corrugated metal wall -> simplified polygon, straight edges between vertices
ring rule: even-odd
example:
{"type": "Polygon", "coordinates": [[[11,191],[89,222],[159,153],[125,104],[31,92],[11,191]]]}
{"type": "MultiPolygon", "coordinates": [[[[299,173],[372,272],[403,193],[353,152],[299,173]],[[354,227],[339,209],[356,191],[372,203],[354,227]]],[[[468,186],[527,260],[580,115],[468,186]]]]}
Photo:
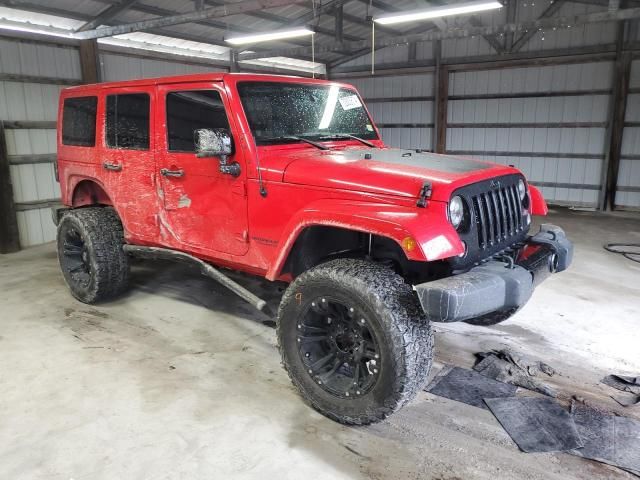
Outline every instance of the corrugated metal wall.
{"type": "MultiPolygon", "coordinates": [[[[0,40],[0,78],[15,78],[15,81],[0,81],[0,119],[9,127],[12,122],[28,121],[55,122],[59,92],[63,85],[47,83],[40,78],[51,77],[72,81],[80,79],[80,67],[77,49],[5,40],[0,40]]],[[[59,197],[59,186],[55,180],[52,160],[56,150],[55,130],[50,128],[6,128],[5,134],[15,201],[17,205],[17,217],[21,246],[26,247],[55,239],[55,229],[46,202],[59,197]]]]}
{"type": "MultiPolygon", "coordinates": [[[[449,98],[447,112],[447,151],[517,166],[525,172],[533,183],[540,185],[547,200],[556,204],[597,206],[607,143],[607,119],[612,92],[613,62],[598,62],[544,67],[510,68],[481,71],[454,71],[449,74],[449,98]]],[[[597,45],[613,45],[616,40],[616,26],[612,23],[602,23],[555,30],[539,30],[519,48],[521,52],[575,48],[597,45]]],[[[379,76],[354,78],[353,83],[366,89],[363,95],[369,102],[375,121],[382,123],[392,116],[396,123],[407,117],[413,121],[433,123],[432,102],[424,112],[409,102],[396,102],[406,108],[406,112],[392,110],[389,103],[371,104],[371,97],[405,96],[406,88],[399,77],[385,77],[379,76]]],[[[496,51],[482,36],[442,40],[442,62],[472,61],[474,57],[496,55],[496,51]]],[[[624,142],[624,155],[637,155],[640,148],[640,65],[635,62],[632,86],[637,92],[629,98],[624,142]]],[[[376,52],[376,65],[380,68],[385,63],[398,66],[409,60],[409,47],[387,47],[376,52]]],[[[517,21],[535,20],[552,4],[552,0],[518,3],[517,21]]],[[[409,128],[401,127],[391,133],[383,130],[384,141],[393,146],[418,147],[409,128]]],[[[557,16],[577,15],[599,11],[598,6],[565,2],[558,10],[557,16]]],[[[640,161],[626,159],[621,166],[620,183],[628,188],[640,169],[640,161]]],[[[506,8],[475,16],[483,26],[506,23],[506,8]]],[[[433,59],[433,45],[429,42],[416,43],[414,60],[419,61],[433,59]]],[[[370,68],[370,53],[340,65],[342,70],[370,68]]],[[[640,200],[640,192],[620,192],[617,198],[626,205],[634,205],[640,200]]],[[[428,85],[433,86],[432,77],[424,73],[428,85]]],[[[436,92],[424,90],[422,94],[433,97],[436,92]]]]}
{"type": "Polygon", "coordinates": [[[418,74],[414,75],[392,76],[376,78],[356,78],[345,81],[354,85],[359,90],[380,130],[383,139],[387,144],[407,148],[420,148],[428,150],[432,149],[433,113],[433,95],[434,87],[432,74],[418,74]]]}
{"type": "MultiPolygon", "coordinates": [[[[0,39],[0,120],[4,125],[14,195],[21,246],[26,247],[55,240],[55,231],[50,212],[50,204],[60,197],[59,184],[55,181],[53,163],[56,151],[55,125],[59,92],[66,84],[79,83],[81,76],[78,50],[72,47],[54,46],[28,41],[0,39]],[[19,122],[41,122],[36,124],[19,122]]],[[[216,71],[208,66],[139,57],[134,55],[103,52],[99,55],[102,78],[107,81],[188,73],[216,71]]]]}
{"type": "Polygon", "coordinates": [[[140,57],[108,52],[100,53],[100,61],[101,77],[103,81],[115,81],[139,78],[148,78],[173,75],[222,71],[223,70],[203,65],[199,65],[187,63],[178,63],[171,61],[140,57]]]}
{"type": "Polygon", "coordinates": [[[473,156],[503,164],[512,164],[521,169],[532,183],[540,185],[546,199],[557,204],[596,206],[600,188],[602,167],[605,156],[607,117],[613,66],[611,62],[601,62],[541,67],[517,68],[475,72],[452,72],[449,77],[447,151],[457,154],[473,156]]]}
{"type": "Polygon", "coordinates": [[[640,59],[632,62],[630,81],[630,87],[625,116],[625,125],[623,133],[622,154],[618,179],[618,190],[616,196],[616,206],[623,208],[640,208],[640,59]]]}

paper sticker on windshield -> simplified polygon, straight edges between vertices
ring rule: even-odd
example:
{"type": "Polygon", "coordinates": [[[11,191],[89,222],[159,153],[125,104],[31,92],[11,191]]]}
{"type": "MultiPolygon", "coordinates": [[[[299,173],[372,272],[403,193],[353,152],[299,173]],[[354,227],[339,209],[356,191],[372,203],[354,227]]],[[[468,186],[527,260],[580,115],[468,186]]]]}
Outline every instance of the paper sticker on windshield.
{"type": "Polygon", "coordinates": [[[341,105],[344,110],[348,110],[356,108],[361,107],[362,105],[357,95],[348,95],[350,96],[346,96],[339,98],[339,101],[341,105]]]}
{"type": "Polygon", "coordinates": [[[371,132],[373,131],[373,126],[371,124],[367,124],[366,127],[367,130],[371,132]]]}

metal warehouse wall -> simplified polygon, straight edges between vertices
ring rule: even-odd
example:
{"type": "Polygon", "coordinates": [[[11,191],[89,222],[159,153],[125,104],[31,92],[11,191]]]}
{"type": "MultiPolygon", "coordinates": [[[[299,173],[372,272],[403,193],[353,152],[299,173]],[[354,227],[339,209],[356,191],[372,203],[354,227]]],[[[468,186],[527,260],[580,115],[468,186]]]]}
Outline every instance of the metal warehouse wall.
{"type": "Polygon", "coordinates": [[[618,190],[616,196],[616,207],[640,209],[640,60],[634,60],[631,67],[630,86],[625,115],[625,124],[623,133],[622,152],[618,181],[618,190]]]}
{"type": "Polygon", "coordinates": [[[16,206],[20,243],[23,248],[55,239],[55,230],[49,208],[50,202],[59,197],[59,186],[55,180],[53,165],[56,149],[55,131],[46,122],[55,126],[59,92],[64,83],[73,83],[80,80],[80,67],[78,53],[75,48],[56,47],[29,42],[12,41],[0,39],[0,109],[0,119],[3,123],[10,166],[11,178],[16,206]],[[41,125],[22,122],[43,122],[41,125]]]}
{"type": "MultiPolygon", "coordinates": [[[[22,248],[54,240],[56,231],[51,217],[50,206],[60,198],[59,186],[54,177],[54,164],[56,149],[56,125],[58,97],[61,88],[82,82],[78,48],[71,46],[55,45],[39,41],[0,38],[0,120],[4,131],[19,232],[20,244],[22,248]]],[[[100,52],[100,67],[103,80],[107,81],[209,71],[217,71],[211,67],[194,63],[163,60],[127,53],[108,52],[100,52]]]]}
{"type": "MultiPolygon", "coordinates": [[[[532,182],[540,186],[546,199],[555,204],[597,207],[608,148],[608,119],[613,93],[614,61],[588,61],[563,65],[520,67],[503,65],[498,69],[483,70],[481,65],[465,68],[455,68],[455,64],[470,64],[478,59],[501,59],[493,47],[482,36],[443,40],[440,53],[442,65],[449,66],[445,151],[518,166],[532,182]]],[[[383,138],[391,146],[431,148],[431,135],[427,135],[434,122],[434,75],[430,73],[414,74],[407,67],[400,77],[383,69],[403,69],[409,62],[431,61],[434,57],[434,45],[429,42],[420,42],[412,50],[407,46],[382,48],[375,53],[376,74],[372,77],[366,73],[371,67],[371,55],[367,54],[339,65],[330,71],[342,80],[353,83],[361,90],[377,123],[393,122],[393,129],[382,128],[383,138]],[[422,125],[421,136],[416,137],[416,128],[408,123],[422,125]]],[[[620,189],[617,198],[619,206],[639,206],[640,192],[624,191],[640,184],[640,60],[633,63],[631,93],[628,103],[623,152],[626,157],[620,168],[620,189]]],[[[519,52],[535,52],[616,44],[616,26],[611,22],[556,30],[532,32],[527,42],[519,46],[519,52]]],[[[537,19],[553,3],[548,0],[518,4],[517,22],[537,19]]],[[[557,16],[578,15],[598,11],[598,6],[565,3],[558,9],[557,16]]],[[[484,26],[506,22],[506,8],[476,16],[484,26]]]]}
{"type": "Polygon", "coordinates": [[[613,66],[611,62],[594,63],[472,72],[452,72],[449,77],[449,96],[447,126],[447,152],[472,156],[499,163],[512,164],[521,169],[532,183],[540,186],[546,199],[557,204],[597,206],[606,146],[606,131],[613,66]]]}
{"type": "Polygon", "coordinates": [[[433,93],[434,87],[432,74],[416,74],[396,77],[392,76],[376,78],[358,78],[347,80],[358,89],[366,102],[371,114],[379,128],[384,141],[390,145],[412,148],[432,149],[433,111],[433,93]]]}
{"type": "MultiPolygon", "coordinates": [[[[523,170],[531,182],[540,186],[546,199],[555,204],[597,207],[605,156],[607,125],[613,70],[613,62],[592,63],[449,73],[446,151],[454,154],[474,157],[505,164],[512,164],[523,170]]],[[[425,73],[399,76],[386,76],[344,79],[357,87],[366,101],[386,143],[393,146],[432,149],[434,87],[433,74],[425,73]]],[[[637,145],[626,147],[637,152],[640,145],[640,135],[636,136],[637,145]]],[[[635,104],[639,105],[640,95],[635,95],[635,104]]],[[[640,121],[640,105],[635,111],[640,121]]],[[[640,73],[637,80],[640,85],[640,73]]]]}
{"type": "Polygon", "coordinates": [[[103,81],[113,81],[174,75],[196,73],[214,72],[223,70],[208,66],[187,63],[185,58],[185,63],[180,63],[150,58],[143,58],[134,55],[105,52],[100,54],[100,61],[101,77],[103,81]]]}

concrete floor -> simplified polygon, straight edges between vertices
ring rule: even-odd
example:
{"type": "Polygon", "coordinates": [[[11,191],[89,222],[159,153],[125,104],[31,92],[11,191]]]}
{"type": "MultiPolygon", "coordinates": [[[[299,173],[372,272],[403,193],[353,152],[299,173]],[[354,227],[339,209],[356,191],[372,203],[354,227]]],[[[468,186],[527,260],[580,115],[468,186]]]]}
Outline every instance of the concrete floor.
{"type": "MultiPolygon", "coordinates": [[[[93,307],[76,302],[68,293],[59,271],[52,243],[0,258],[0,479],[175,479],[179,478],[290,479],[372,478],[377,479],[539,479],[632,478],[615,468],[564,454],[522,454],[489,412],[425,393],[386,422],[365,428],[348,428],[327,420],[302,403],[279,364],[274,330],[266,318],[193,269],[167,263],[140,263],[134,268],[131,292],[116,301],[93,307]]],[[[549,221],[562,225],[577,244],[573,269],[547,281],[518,315],[501,325],[486,328],[461,324],[437,325],[437,359],[433,374],[445,363],[470,367],[475,352],[508,345],[547,361],[561,374],[553,379],[565,399],[575,393],[615,411],[616,405],[597,381],[608,372],[640,374],[640,265],[602,250],[604,241],[640,241],[640,217],[560,211],[551,213],[549,221]]],[[[277,303],[278,288],[255,279],[243,279],[244,284],[277,303]]],[[[622,414],[638,416],[638,411],[619,409],[622,414]]]]}

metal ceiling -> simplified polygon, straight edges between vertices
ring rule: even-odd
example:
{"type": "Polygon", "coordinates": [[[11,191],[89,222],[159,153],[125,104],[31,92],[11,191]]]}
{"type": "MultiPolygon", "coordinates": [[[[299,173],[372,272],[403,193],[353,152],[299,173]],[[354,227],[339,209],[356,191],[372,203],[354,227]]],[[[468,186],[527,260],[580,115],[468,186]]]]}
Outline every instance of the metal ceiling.
{"type": "MultiPolygon", "coordinates": [[[[292,4],[270,8],[256,9],[247,13],[211,17],[194,22],[159,26],[142,30],[146,34],[159,35],[217,46],[218,55],[228,56],[229,48],[223,38],[233,35],[272,31],[298,25],[311,25],[316,30],[314,56],[316,62],[332,65],[366,52],[371,42],[371,17],[386,13],[445,3],[445,0],[299,0],[292,4]]],[[[214,7],[237,9],[247,4],[260,2],[229,0],[0,0],[0,6],[57,16],[77,20],[85,32],[100,26],[115,26],[197,12],[203,13],[214,7]]],[[[499,43],[493,36],[491,26],[498,33],[501,26],[514,21],[513,13],[517,0],[505,0],[506,8],[491,13],[427,22],[389,27],[376,26],[376,40],[384,44],[386,39],[409,39],[406,41],[420,41],[422,34],[429,33],[423,40],[430,40],[429,36],[447,38],[445,34],[453,29],[482,34],[498,55],[506,44],[499,43]]],[[[253,58],[259,57],[261,52],[274,52],[273,56],[286,55],[294,66],[296,60],[310,61],[311,38],[300,38],[250,46],[253,58]]],[[[606,12],[609,0],[566,0],[601,5],[606,12]]],[[[637,6],[639,0],[627,0],[627,6],[637,6]]],[[[546,17],[553,16],[558,8],[553,9],[546,17]]],[[[282,0],[271,0],[276,3],[286,3],[282,0]]],[[[270,0],[260,0],[268,5],[270,0]]],[[[565,0],[557,0],[558,6],[565,0]]],[[[521,31],[515,28],[511,32],[521,31]]]]}

